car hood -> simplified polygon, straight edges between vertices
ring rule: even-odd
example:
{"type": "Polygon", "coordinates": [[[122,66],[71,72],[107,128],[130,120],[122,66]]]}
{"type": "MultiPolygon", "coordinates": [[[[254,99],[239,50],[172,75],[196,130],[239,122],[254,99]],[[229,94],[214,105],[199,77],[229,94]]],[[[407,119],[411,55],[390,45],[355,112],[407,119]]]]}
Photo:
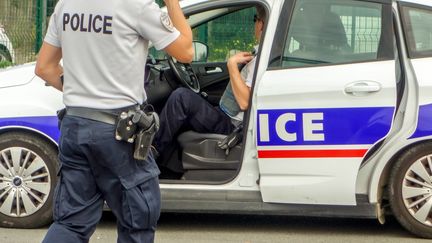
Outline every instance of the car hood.
{"type": "Polygon", "coordinates": [[[29,63],[3,69],[0,69],[0,88],[4,88],[16,86],[24,85],[30,82],[35,76],[34,71],[35,67],[35,63],[33,62],[34,63],[29,63]]]}

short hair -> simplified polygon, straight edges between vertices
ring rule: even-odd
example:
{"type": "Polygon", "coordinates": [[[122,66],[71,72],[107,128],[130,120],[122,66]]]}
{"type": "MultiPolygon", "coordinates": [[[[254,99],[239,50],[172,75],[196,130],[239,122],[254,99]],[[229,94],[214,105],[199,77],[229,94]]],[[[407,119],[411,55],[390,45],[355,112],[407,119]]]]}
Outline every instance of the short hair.
{"type": "Polygon", "coordinates": [[[257,5],[256,7],[256,11],[257,17],[261,20],[265,22],[266,16],[266,12],[265,8],[260,5],[257,5]]]}

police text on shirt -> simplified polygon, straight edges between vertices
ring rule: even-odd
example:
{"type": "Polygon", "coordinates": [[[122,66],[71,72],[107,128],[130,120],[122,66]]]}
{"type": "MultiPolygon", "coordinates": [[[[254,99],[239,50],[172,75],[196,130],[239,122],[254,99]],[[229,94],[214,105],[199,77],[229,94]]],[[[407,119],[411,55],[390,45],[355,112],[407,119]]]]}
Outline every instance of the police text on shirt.
{"type": "Polygon", "coordinates": [[[113,16],[105,16],[89,14],[83,14],[85,13],[78,14],[76,13],[71,15],[70,13],[63,13],[63,31],[66,31],[68,26],[69,26],[72,31],[87,32],[92,32],[106,34],[112,34],[112,24],[113,16]]]}

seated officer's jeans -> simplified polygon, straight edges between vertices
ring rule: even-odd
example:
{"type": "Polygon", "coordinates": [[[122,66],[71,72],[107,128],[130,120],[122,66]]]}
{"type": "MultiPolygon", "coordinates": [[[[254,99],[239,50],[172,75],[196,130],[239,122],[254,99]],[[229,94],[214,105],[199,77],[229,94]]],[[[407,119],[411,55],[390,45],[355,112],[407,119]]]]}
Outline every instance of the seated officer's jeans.
{"type": "MultiPolygon", "coordinates": [[[[160,154],[169,154],[168,150],[176,146],[175,141],[176,137],[181,129],[189,129],[201,133],[208,133],[229,134],[233,131],[234,127],[231,121],[231,118],[218,108],[213,106],[199,95],[189,89],[181,87],[177,89],[171,94],[159,116],[160,122],[160,127],[155,137],[154,144],[160,154]]],[[[182,171],[181,164],[170,163],[170,161],[162,161],[161,165],[169,168],[174,171],[178,172],[182,171]]]]}
{"type": "Polygon", "coordinates": [[[60,167],[59,172],[60,177],[54,195],[54,222],[49,229],[43,242],[50,243],[69,243],[87,242],[95,230],[102,214],[104,199],[117,218],[118,242],[153,242],[156,224],[160,214],[160,192],[157,178],[159,171],[151,155],[144,161],[138,161],[133,158],[133,144],[115,140],[114,135],[115,126],[82,118],[66,115],[62,121],[59,148],[60,167]]]}

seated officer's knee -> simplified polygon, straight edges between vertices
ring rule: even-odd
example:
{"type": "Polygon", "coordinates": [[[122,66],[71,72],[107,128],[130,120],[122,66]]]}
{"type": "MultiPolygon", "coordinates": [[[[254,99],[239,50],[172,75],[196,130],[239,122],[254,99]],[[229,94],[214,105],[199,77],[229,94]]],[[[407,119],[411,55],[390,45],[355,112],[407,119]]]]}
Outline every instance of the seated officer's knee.
{"type": "Polygon", "coordinates": [[[181,87],[173,91],[169,98],[168,102],[173,102],[176,104],[181,104],[189,102],[190,99],[195,95],[196,95],[194,92],[187,88],[181,87]]]}
{"type": "Polygon", "coordinates": [[[171,97],[178,98],[178,97],[182,97],[192,95],[190,94],[194,92],[189,89],[184,87],[179,87],[181,88],[178,88],[172,92],[171,97]]]}

